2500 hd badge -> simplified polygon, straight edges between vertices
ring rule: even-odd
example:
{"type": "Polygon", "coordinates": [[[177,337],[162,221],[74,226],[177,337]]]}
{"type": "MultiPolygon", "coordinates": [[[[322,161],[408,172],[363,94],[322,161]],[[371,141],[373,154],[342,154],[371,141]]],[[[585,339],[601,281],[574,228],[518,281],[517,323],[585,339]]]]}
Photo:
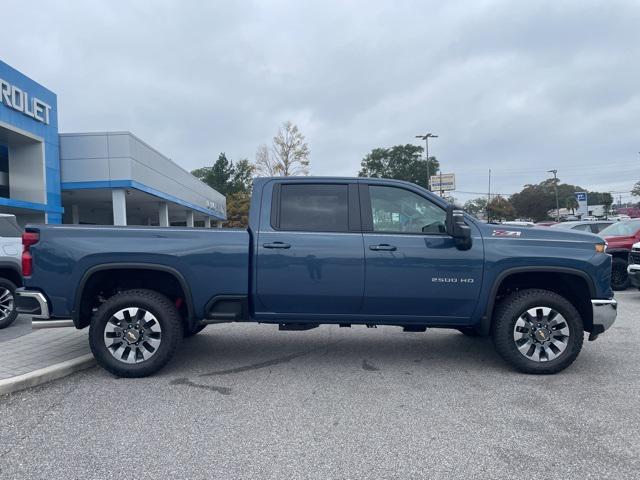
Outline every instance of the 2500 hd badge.
{"type": "Polygon", "coordinates": [[[474,279],[472,278],[466,278],[446,277],[432,277],[432,283],[465,283],[470,284],[474,283],[474,279]]]}

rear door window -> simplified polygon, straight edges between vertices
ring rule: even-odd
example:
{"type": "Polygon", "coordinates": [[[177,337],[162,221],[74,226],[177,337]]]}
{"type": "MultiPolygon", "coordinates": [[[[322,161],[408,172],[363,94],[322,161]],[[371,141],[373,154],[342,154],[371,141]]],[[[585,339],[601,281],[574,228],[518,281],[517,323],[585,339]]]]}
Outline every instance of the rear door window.
{"type": "Polygon", "coordinates": [[[280,188],[280,208],[277,229],[291,231],[340,232],[349,232],[349,192],[347,184],[283,184],[280,188]]]}

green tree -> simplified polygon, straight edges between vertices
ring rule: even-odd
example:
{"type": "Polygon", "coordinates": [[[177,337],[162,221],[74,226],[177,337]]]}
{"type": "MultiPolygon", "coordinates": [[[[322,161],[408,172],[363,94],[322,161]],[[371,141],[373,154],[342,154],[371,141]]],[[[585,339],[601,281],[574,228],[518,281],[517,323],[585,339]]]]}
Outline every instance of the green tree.
{"type": "Polygon", "coordinates": [[[246,159],[242,159],[235,163],[227,159],[225,153],[220,153],[217,161],[210,167],[203,167],[192,171],[191,173],[212,188],[224,195],[228,195],[240,192],[250,192],[254,171],[254,166],[246,159]]]}
{"type": "MultiPolygon", "coordinates": [[[[556,209],[555,198],[555,180],[551,178],[543,181],[538,184],[531,184],[525,185],[521,191],[511,196],[510,200],[516,211],[517,216],[523,218],[530,218],[537,222],[549,218],[548,212],[556,209]]],[[[582,187],[577,185],[567,184],[561,183],[558,179],[557,183],[558,193],[558,199],[565,199],[565,204],[566,208],[577,208],[577,202],[571,207],[568,203],[570,199],[575,199],[575,192],[587,192],[589,205],[605,205],[607,210],[613,202],[613,198],[610,193],[604,192],[590,192],[582,187]]]]}
{"type": "Polygon", "coordinates": [[[637,181],[632,189],[631,193],[633,196],[637,196],[640,197],[640,180],[638,183],[637,181]]]}
{"type": "Polygon", "coordinates": [[[428,175],[434,175],[440,168],[438,160],[434,157],[430,157],[429,162],[429,167],[427,170],[427,163],[422,157],[423,147],[410,144],[405,145],[398,145],[388,148],[375,148],[361,160],[361,169],[358,174],[361,177],[386,178],[402,180],[408,181],[422,186],[428,189],[428,175]]]}
{"type": "Polygon", "coordinates": [[[540,221],[548,218],[548,212],[555,208],[555,195],[552,184],[544,183],[535,185],[529,184],[524,186],[521,192],[511,195],[510,201],[515,210],[517,216],[521,218],[529,218],[535,221],[540,221]]]}
{"type": "Polygon", "coordinates": [[[463,206],[463,210],[477,217],[478,216],[484,214],[486,211],[487,203],[487,199],[484,197],[480,197],[467,201],[463,206]]]}
{"type": "Polygon", "coordinates": [[[513,220],[516,215],[515,209],[509,200],[499,195],[497,195],[491,199],[487,206],[487,212],[489,219],[502,221],[503,220],[513,220]]]}
{"type": "Polygon", "coordinates": [[[248,216],[253,176],[255,168],[247,159],[241,159],[234,164],[222,152],[212,167],[204,167],[190,172],[195,176],[211,187],[226,196],[227,221],[222,224],[227,227],[238,228],[246,228],[248,224],[248,216]]]}
{"type": "Polygon", "coordinates": [[[231,184],[234,171],[233,164],[227,159],[226,154],[224,152],[220,153],[216,162],[210,167],[203,167],[192,171],[191,173],[212,188],[224,195],[226,195],[231,184]]]}
{"type": "Polygon", "coordinates": [[[565,206],[567,210],[571,210],[572,214],[574,214],[576,209],[580,206],[579,205],[575,195],[570,195],[572,196],[567,197],[565,201],[565,206]]]}
{"type": "Polygon", "coordinates": [[[229,194],[240,193],[250,193],[255,170],[255,166],[246,159],[242,159],[233,164],[233,172],[229,186],[229,194]]]}

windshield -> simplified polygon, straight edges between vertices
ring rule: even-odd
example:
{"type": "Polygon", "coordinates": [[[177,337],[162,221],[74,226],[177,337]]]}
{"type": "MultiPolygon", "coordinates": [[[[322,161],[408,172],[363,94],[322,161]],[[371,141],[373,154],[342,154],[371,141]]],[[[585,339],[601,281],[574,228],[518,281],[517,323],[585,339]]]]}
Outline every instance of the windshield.
{"type": "Polygon", "coordinates": [[[623,221],[619,222],[611,225],[600,232],[600,236],[630,236],[635,235],[638,230],[640,230],[640,219],[633,219],[635,220],[623,221]]]}

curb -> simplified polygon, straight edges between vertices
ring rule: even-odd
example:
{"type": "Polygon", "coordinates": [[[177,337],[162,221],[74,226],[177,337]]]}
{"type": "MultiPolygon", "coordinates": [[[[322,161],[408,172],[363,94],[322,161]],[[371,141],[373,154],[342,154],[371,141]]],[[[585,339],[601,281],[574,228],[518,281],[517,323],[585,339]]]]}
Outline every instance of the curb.
{"type": "Polygon", "coordinates": [[[0,381],[0,395],[11,393],[28,388],[40,385],[69,375],[75,372],[89,368],[96,364],[93,354],[89,353],[76,358],[59,363],[21,375],[6,379],[0,381]]]}

